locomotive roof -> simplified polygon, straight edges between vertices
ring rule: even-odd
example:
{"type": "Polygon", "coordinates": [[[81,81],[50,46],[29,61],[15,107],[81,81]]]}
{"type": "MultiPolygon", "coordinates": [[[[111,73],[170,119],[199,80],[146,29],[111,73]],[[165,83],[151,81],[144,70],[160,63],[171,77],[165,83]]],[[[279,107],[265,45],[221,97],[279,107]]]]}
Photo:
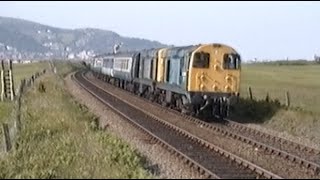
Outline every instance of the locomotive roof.
{"type": "Polygon", "coordinates": [[[177,56],[181,57],[192,52],[200,46],[201,45],[190,45],[192,46],[187,46],[177,47],[169,48],[167,54],[168,52],[168,56],[177,56]]]}
{"type": "Polygon", "coordinates": [[[106,53],[95,56],[95,58],[99,58],[114,57],[130,57],[134,56],[135,53],[138,53],[136,52],[119,52],[116,54],[110,53],[106,53]]]}
{"type": "Polygon", "coordinates": [[[137,52],[119,52],[115,54],[111,54],[111,56],[118,57],[130,57],[134,56],[137,52]]]}
{"type": "MultiPolygon", "coordinates": [[[[116,54],[110,53],[106,53],[99,55],[95,56],[95,58],[114,57],[132,57],[137,53],[142,53],[140,54],[146,56],[150,57],[154,56],[158,50],[163,49],[161,48],[154,48],[150,49],[145,49],[137,51],[122,52],[120,51],[116,54]]],[[[196,45],[183,46],[173,47],[166,47],[167,49],[168,56],[177,56],[181,57],[187,54],[189,54],[202,45],[200,44],[196,45]]],[[[212,45],[219,46],[223,46],[223,44],[216,43],[212,45]]]]}
{"type": "Polygon", "coordinates": [[[144,50],[140,51],[140,54],[143,56],[151,57],[155,56],[158,51],[160,48],[156,48],[158,49],[154,48],[152,49],[144,50]]]}

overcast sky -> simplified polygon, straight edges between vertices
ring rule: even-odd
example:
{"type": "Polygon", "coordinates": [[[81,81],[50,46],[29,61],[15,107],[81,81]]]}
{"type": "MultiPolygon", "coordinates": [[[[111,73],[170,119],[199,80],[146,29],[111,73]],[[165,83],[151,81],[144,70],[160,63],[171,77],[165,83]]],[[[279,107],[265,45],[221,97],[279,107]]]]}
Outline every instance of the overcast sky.
{"type": "Polygon", "coordinates": [[[63,28],[82,28],[89,27],[115,31],[123,36],[146,38],[152,40],[156,40],[166,44],[183,45],[217,42],[227,44],[237,49],[244,59],[251,59],[255,58],[262,59],[282,59],[286,58],[293,59],[299,58],[312,59],[315,53],[320,54],[320,2],[196,2],[100,2],[2,2],[0,4],[0,16],[20,18],[33,21],[47,25],[63,28]]]}

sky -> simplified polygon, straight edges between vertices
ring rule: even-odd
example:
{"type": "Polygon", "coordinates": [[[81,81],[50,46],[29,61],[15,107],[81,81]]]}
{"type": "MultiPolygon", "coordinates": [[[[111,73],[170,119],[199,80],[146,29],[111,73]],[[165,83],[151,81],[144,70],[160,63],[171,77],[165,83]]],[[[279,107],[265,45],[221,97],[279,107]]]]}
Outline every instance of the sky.
{"type": "Polygon", "coordinates": [[[320,55],[320,2],[210,2],[206,1],[182,2],[174,2],[170,1],[162,2],[113,2],[109,1],[103,2],[67,2],[63,1],[57,2],[26,2],[0,1],[0,16],[20,18],[56,27],[73,29],[78,28],[97,28],[114,31],[122,36],[131,37],[136,37],[159,41],[161,43],[179,46],[208,43],[222,43],[230,46],[236,49],[240,54],[244,60],[251,60],[257,58],[258,60],[265,59],[273,60],[278,59],[313,59],[315,54],[320,55]]]}

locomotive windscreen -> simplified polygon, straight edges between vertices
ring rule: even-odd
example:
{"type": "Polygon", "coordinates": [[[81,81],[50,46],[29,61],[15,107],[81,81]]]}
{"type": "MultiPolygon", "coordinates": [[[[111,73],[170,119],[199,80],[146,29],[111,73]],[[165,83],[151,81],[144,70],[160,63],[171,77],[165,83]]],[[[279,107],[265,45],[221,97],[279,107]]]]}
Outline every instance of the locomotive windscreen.
{"type": "Polygon", "coordinates": [[[210,54],[208,53],[200,52],[202,53],[198,52],[194,55],[193,67],[198,68],[209,68],[210,54]]]}
{"type": "Polygon", "coordinates": [[[239,69],[240,67],[240,56],[237,54],[226,54],[224,55],[223,68],[226,69],[239,69]]]}

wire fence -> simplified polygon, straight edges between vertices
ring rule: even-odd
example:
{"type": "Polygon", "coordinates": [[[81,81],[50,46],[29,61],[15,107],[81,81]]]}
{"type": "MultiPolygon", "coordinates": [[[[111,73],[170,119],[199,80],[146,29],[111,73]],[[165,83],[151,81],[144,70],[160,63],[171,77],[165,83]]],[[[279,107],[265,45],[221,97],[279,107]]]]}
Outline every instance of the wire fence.
{"type": "Polygon", "coordinates": [[[34,84],[36,79],[37,79],[46,73],[46,69],[43,70],[32,75],[30,78],[21,80],[21,82],[16,90],[16,95],[13,102],[13,109],[11,115],[7,121],[1,125],[0,135],[2,136],[2,142],[0,139],[0,154],[4,154],[4,152],[8,152],[16,148],[16,141],[22,128],[22,124],[23,122],[21,116],[21,107],[22,105],[21,100],[24,95],[28,90],[32,88],[34,84]]]}

